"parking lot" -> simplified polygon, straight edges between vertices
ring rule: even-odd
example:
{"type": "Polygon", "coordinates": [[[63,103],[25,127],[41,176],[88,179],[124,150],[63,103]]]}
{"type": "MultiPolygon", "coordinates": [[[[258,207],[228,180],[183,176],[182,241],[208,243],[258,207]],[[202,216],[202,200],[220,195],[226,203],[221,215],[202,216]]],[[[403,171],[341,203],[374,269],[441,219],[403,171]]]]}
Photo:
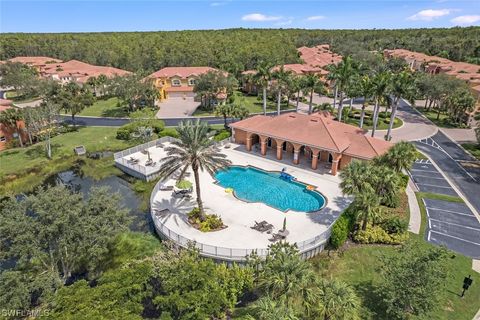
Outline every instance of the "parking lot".
{"type": "Polygon", "coordinates": [[[443,201],[444,200],[424,199],[424,204],[426,208],[428,220],[427,232],[426,233],[427,241],[439,245],[444,245],[452,250],[474,258],[480,258],[480,223],[470,209],[463,203],[443,201]]]}
{"type": "Polygon", "coordinates": [[[446,195],[453,196],[457,196],[457,194],[440,172],[436,168],[429,160],[425,160],[421,159],[416,161],[413,165],[411,170],[410,170],[413,180],[421,192],[426,192],[446,195]]]}

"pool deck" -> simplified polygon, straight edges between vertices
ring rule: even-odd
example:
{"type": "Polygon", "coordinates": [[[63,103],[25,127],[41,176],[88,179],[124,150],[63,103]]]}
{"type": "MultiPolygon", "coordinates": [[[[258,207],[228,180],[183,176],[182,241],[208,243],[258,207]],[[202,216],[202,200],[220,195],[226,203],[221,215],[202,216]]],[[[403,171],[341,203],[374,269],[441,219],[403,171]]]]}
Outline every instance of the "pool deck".
{"type": "MultiPolygon", "coordinates": [[[[225,192],[224,188],[214,183],[214,179],[206,172],[200,172],[200,179],[203,202],[206,212],[220,215],[227,228],[219,231],[205,233],[195,229],[188,223],[186,214],[196,205],[196,197],[194,193],[191,199],[179,199],[172,196],[172,191],[160,191],[152,195],[152,212],[168,209],[168,213],[163,214],[159,217],[152,215],[153,219],[157,219],[168,229],[186,238],[206,245],[236,249],[265,249],[272,243],[268,240],[271,235],[251,229],[255,222],[265,220],[274,225],[274,233],[282,228],[284,218],[287,217],[287,229],[290,233],[286,240],[291,243],[306,241],[325,232],[341,213],[350,204],[351,199],[342,195],[339,185],[340,181],[339,177],[330,175],[325,167],[314,172],[308,168],[308,164],[291,165],[291,160],[286,159],[281,161],[273,160],[273,153],[263,157],[256,153],[247,152],[244,146],[231,143],[229,148],[222,147],[221,151],[231,160],[233,165],[251,165],[265,170],[280,171],[286,167],[287,172],[303,182],[316,186],[327,200],[326,206],[319,211],[311,213],[289,211],[285,213],[262,203],[248,203],[236,198],[231,194],[225,192]]],[[[172,178],[163,182],[168,186],[176,183],[172,178]]],[[[193,183],[193,175],[189,178],[193,183]]]]}

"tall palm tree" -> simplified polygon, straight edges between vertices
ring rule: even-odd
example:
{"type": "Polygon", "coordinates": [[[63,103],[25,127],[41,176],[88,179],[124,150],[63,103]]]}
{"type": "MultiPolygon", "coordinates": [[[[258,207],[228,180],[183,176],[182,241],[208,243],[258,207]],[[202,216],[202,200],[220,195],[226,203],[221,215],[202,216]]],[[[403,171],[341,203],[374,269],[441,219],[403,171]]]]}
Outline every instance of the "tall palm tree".
{"type": "Polygon", "coordinates": [[[305,87],[305,77],[300,75],[301,76],[292,76],[291,81],[291,89],[296,95],[296,111],[297,113],[299,109],[300,95],[302,91],[305,87]]]}
{"type": "Polygon", "coordinates": [[[246,319],[265,320],[296,320],[300,319],[295,315],[294,309],[288,307],[281,301],[272,298],[266,295],[254,303],[253,310],[254,316],[246,319]]]}
{"type": "Polygon", "coordinates": [[[373,188],[372,188],[369,183],[362,193],[356,194],[354,199],[353,206],[357,215],[357,220],[361,221],[361,226],[362,230],[366,230],[369,221],[375,221],[380,214],[381,207],[380,206],[380,198],[373,188]]]}
{"type": "Polygon", "coordinates": [[[255,77],[255,81],[258,85],[262,87],[263,101],[263,109],[264,115],[266,115],[267,105],[267,88],[272,78],[272,64],[268,62],[261,62],[257,67],[255,77]]]}
{"type": "Polygon", "coordinates": [[[340,121],[342,120],[343,102],[347,88],[351,84],[351,80],[355,73],[355,68],[353,60],[350,56],[344,56],[339,64],[329,66],[329,72],[328,79],[334,82],[335,92],[339,92],[339,99],[337,119],[340,121]]]}
{"type": "Polygon", "coordinates": [[[340,172],[340,177],[342,181],[340,184],[343,194],[354,195],[361,193],[369,187],[369,184],[366,178],[371,174],[371,169],[370,165],[366,162],[360,161],[352,161],[349,165],[340,172]]]}
{"type": "Polygon", "coordinates": [[[272,78],[276,81],[277,95],[277,115],[280,115],[282,95],[287,92],[287,90],[289,83],[291,75],[290,71],[285,70],[283,66],[280,67],[280,68],[272,73],[272,78]]]}
{"type": "Polygon", "coordinates": [[[313,97],[314,91],[318,89],[319,87],[323,85],[323,83],[321,79],[317,74],[310,73],[305,76],[304,77],[304,88],[309,91],[310,96],[309,101],[309,109],[308,114],[311,114],[313,109],[312,110],[313,102],[313,97]]]}
{"type": "Polygon", "coordinates": [[[213,176],[215,172],[222,169],[231,164],[224,154],[220,153],[215,147],[208,132],[209,128],[207,123],[202,122],[198,119],[196,122],[188,121],[182,121],[179,125],[177,129],[179,136],[179,141],[175,141],[169,146],[165,148],[167,156],[161,160],[160,176],[166,178],[178,170],[180,170],[179,180],[183,178],[188,168],[192,168],[194,175],[198,208],[200,212],[200,220],[204,222],[205,214],[201,194],[199,172],[201,170],[206,170],[209,174],[213,176]]]}
{"type": "Polygon", "coordinates": [[[390,121],[385,139],[388,141],[391,140],[391,131],[393,127],[394,121],[399,104],[401,98],[404,98],[408,100],[414,105],[414,98],[416,90],[414,81],[414,77],[412,73],[408,71],[403,71],[392,76],[391,80],[389,93],[393,96],[392,103],[392,109],[390,119],[390,121]]]}
{"type": "Polygon", "coordinates": [[[22,130],[19,126],[19,120],[20,122],[23,118],[23,117],[21,109],[13,108],[9,108],[0,113],[0,123],[2,123],[7,127],[12,128],[17,136],[18,136],[18,140],[21,148],[22,147],[23,147],[22,135],[21,134],[22,130]]]}
{"type": "Polygon", "coordinates": [[[105,94],[105,87],[108,81],[108,77],[106,75],[102,74],[100,74],[97,78],[97,86],[101,88],[100,92],[102,96],[105,94]]]}
{"type": "Polygon", "coordinates": [[[361,111],[360,124],[360,128],[363,128],[365,113],[366,106],[367,106],[373,94],[373,86],[371,78],[367,75],[364,75],[360,80],[358,84],[358,89],[361,96],[363,97],[363,101],[361,111]]]}
{"type": "Polygon", "coordinates": [[[375,103],[373,115],[373,126],[371,136],[374,137],[378,121],[378,118],[380,110],[380,103],[386,94],[389,86],[390,80],[390,74],[386,72],[382,72],[375,74],[372,80],[372,86],[373,96],[375,103]]]}
{"type": "Polygon", "coordinates": [[[348,320],[359,319],[360,301],[352,288],[345,283],[335,279],[329,280],[323,279],[319,285],[320,295],[319,302],[320,306],[319,311],[319,316],[326,320],[348,320]]]}
{"type": "Polygon", "coordinates": [[[409,170],[417,157],[417,152],[415,147],[411,142],[402,141],[397,143],[392,147],[384,155],[379,158],[379,161],[385,164],[397,172],[400,172],[404,170],[409,170]]]}

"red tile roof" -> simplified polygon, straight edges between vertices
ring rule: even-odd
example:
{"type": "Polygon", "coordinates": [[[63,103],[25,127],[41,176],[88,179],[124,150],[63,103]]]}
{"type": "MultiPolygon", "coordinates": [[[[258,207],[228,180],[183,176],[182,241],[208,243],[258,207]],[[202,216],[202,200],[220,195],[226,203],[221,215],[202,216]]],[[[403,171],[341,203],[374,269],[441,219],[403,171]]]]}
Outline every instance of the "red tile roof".
{"type": "Polygon", "coordinates": [[[193,76],[198,76],[202,74],[206,73],[210,71],[220,71],[214,68],[208,67],[166,67],[155,72],[148,76],[148,78],[159,78],[163,77],[170,78],[176,76],[184,79],[193,76]]]}
{"type": "Polygon", "coordinates": [[[230,124],[230,127],[285,140],[309,146],[353,156],[358,158],[371,159],[386,152],[392,145],[391,143],[364,135],[365,131],[357,127],[336,121],[328,114],[317,114],[307,115],[295,113],[287,113],[279,116],[271,117],[270,116],[258,115],[230,124]]]}
{"type": "Polygon", "coordinates": [[[20,56],[8,60],[8,61],[13,62],[17,62],[25,64],[32,66],[41,66],[46,65],[53,62],[54,63],[59,63],[63,61],[55,58],[54,58],[42,56],[30,56],[32,57],[26,56],[20,56]]]}
{"type": "Polygon", "coordinates": [[[76,81],[81,83],[86,82],[89,78],[98,76],[102,74],[108,77],[112,77],[116,75],[120,76],[130,74],[131,72],[116,68],[112,67],[100,66],[93,65],[76,60],[72,60],[62,63],[58,63],[50,64],[46,65],[42,70],[42,75],[47,76],[57,75],[60,77],[74,77],[76,81]]]}

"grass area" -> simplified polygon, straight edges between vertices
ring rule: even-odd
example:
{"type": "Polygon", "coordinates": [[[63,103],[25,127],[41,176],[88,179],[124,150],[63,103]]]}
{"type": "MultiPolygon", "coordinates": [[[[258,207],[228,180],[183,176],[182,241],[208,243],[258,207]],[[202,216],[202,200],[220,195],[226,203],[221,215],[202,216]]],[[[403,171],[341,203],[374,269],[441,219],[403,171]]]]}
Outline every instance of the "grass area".
{"type": "Polygon", "coordinates": [[[460,197],[445,195],[432,193],[424,192],[417,192],[417,197],[430,199],[447,201],[452,202],[459,202],[463,203],[464,202],[460,197]]]}
{"type": "Polygon", "coordinates": [[[461,145],[464,149],[468,151],[475,157],[479,160],[480,160],[480,143],[474,144],[476,143],[465,143],[461,145]]]}
{"type": "MultiPolygon", "coordinates": [[[[251,96],[245,95],[245,106],[248,110],[250,114],[255,113],[263,113],[263,101],[261,97],[257,99],[257,96],[251,96]]],[[[192,114],[195,116],[213,116],[214,112],[210,110],[203,110],[199,108],[192,114]]],[[[277,105],[276,101],[267,100],[267,112],[273,111],[277,111],[277,105]]],[[[286,102],[281,104],[281,110],[294,109],[294,106],[288,106],[286,102]]]]}
{"type": "MultiPolygon", "coordinates": [[[[332,254],[324,253],[312,260],[318,272],[324,277],[332,277],[342,280],[354,287],[362,302],[363,309],[361,313],[361,319],[388,319],[385,314],[380,303],[382,298],[376,288],[381,280],[378,270],[380,266],[379,257],[392,254],[397,250],[395,246],[372,245],[356,245],[349,248],[340,254],[336,253],[332,254]]],[[[416,319],[472,319],[479,307],[480,295],[480,274],[471,271],[472,264],[471,259],[461,255],[452,253],[452,257],[448,263],[448,276],[442,296],[437,308],[430,313],[416,319]],[[474,282],[463,299],[459,297],[462,288],[463,278],[471,274],[474,282]]],[[[421,236],[411,235],[409,240],[420,246],[431,246],[421,236]]]]}
{"type": "Polygon", "coordinates": [[[5,93],[6,98],[11,100],[17,103],[25,103],[34,101],[39,99],[39,97],[27,97],[20,95],[15,91],[9,91],[5,93]]]}
{"type": "MultiPolygon", "coordinates": [[[[377,126],[377,130],[387,130],[390,123],[390,112],[384,113],[386,112],[380,112],[378,121],[377,126]]],[[[359,126],[360,122],[360,113],[361,111],[357,109],[352,112],[349,117],[346,118],[345,122],[352,125],[359,126]]],[[[373,128],[372,120],[373,116],[372,112],[366,109],[364,124],[363,128],[369,130],[373,128]]],[[[395,118],[393,128],[397,128],[403,125],[403,121],[399,118],[395,118]]]]}
{"type": "MultiPolygon", "coordinates": [[[[51,174],[67,169],[73,166],[78,157],[74,156],[73,147],[79,145],[84,145],[88,152],[125,149],[131,146],[132,142],[125,141],[116,139],[116,127],[84,127],[72,132],[59,135],[52,138],[52,160],[47,159],[45,155],[44,143],[39,143],[30,147],[7,150],[0,153],[0,194],[15,193],[31,190],[51,174]]],[[[86,170],[89,175],[100,178],[103,175],[108,175],[118,172],[113,167],[113,162],[111,158],[97,161],[86,159],[86,170]]]]}
{"type": "Polygon", "coordinates": [[[128,117],[128,112],[125,106],[121,105],[119,99],[115,97],[111,98],[105,99],[99,99],[90,107],[84,109],[78,116],[84,116],[105,117],[128,117]]]}
{"type": "Polygon", "coordinates": [[[466,128],[466,126],[462,124],[452,123],[449,119],[448,115],[444,113],[441,112],[439,117],[437,120],[437,111],[432,109],[428,111],[427,110],[426,108],[417,105],[416,109],[425,116],[436,125],[439,127],[448,128],[466,128]]]}

